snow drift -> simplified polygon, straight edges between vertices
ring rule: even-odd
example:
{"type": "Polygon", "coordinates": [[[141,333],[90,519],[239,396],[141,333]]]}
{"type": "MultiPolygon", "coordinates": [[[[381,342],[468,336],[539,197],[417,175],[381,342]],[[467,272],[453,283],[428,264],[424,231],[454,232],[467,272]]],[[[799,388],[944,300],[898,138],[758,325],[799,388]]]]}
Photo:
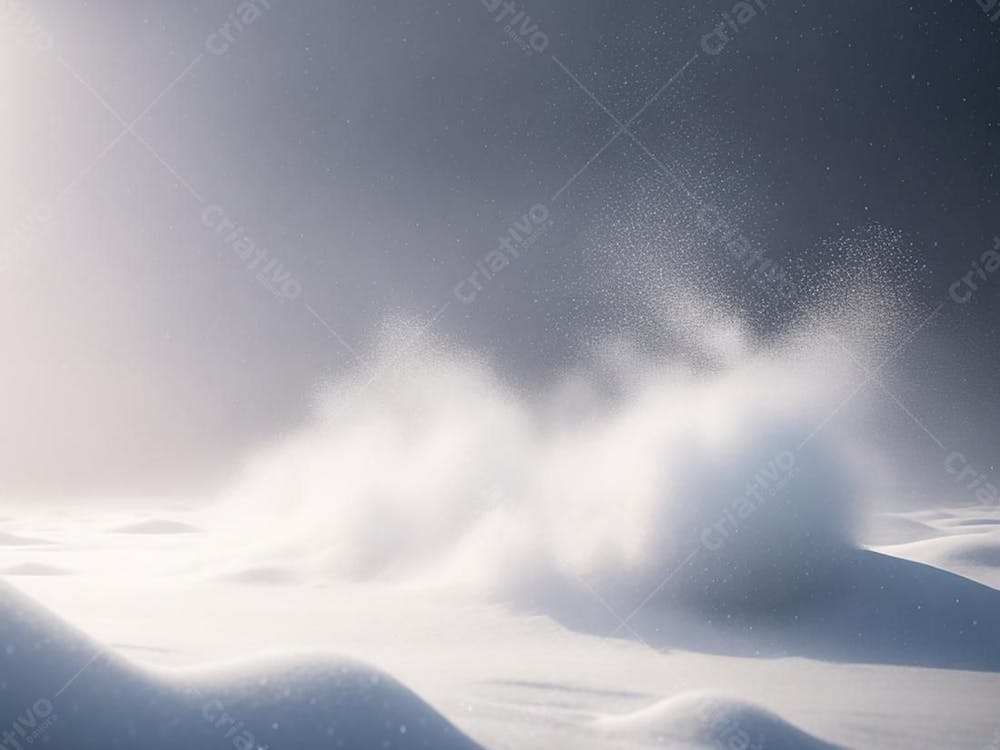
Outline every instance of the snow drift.
{"type": "Polygon", "coordinates": [[[363,750],[474,750],[476,746],[414,694],[388,676],[356,663],[326,660],[287,662],[183,679],[168,679],[138,670],[77,633],[5,584],[0,582],[0,722],[0,736],[12,747],[37,745],[78,750],[139,747],[164,750],[234,747],[239,750],[289,746],[306,750],[341,747],[363,750]]]}
{"type": "Polygon", "coordinates": [[[607,717],[599,721],[599,728],[610,737],[631,739],[646,746],[676,748],[680,750],[713,750],[717,748],[744,748],[748,750],[837,750],[834,746],[809,735],[790,724],[777,715],[752,704],[717,693],[705,691],[694,691],[673,697],[636,712],[622,716],[607,717]]]}

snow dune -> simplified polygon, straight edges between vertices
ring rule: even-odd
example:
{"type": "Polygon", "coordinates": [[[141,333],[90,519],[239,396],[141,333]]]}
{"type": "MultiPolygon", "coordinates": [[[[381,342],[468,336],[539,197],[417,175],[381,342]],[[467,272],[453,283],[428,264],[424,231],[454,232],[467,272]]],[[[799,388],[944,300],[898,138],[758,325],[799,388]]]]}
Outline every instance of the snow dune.
{"type": "Polygon", "coordinates": [[[889,545],[878,548],[881,552],[902,558],[919,562],[946,570],[994,588],[1000,588],[1000,526],[995,519],[978,519],[976,524],[956,524],[952,527],[965,533],[947,533],[932,539],[889,545]]]}
{"type": "Polygon", "coordinates": [[[475,750],[476,746],[416,695],[388,676],[356,663],[316,659],[306,662],[288,662],[183,678],[167,678],[137,669],[59,621],[6,584],[0,582],[0,722],[0,737],[23,744],[78,750],[143,747],[149,750],[164,750],[235,747],[239,750],[286,747],[307,750],[342,747],[354,750],[475,750]]]}

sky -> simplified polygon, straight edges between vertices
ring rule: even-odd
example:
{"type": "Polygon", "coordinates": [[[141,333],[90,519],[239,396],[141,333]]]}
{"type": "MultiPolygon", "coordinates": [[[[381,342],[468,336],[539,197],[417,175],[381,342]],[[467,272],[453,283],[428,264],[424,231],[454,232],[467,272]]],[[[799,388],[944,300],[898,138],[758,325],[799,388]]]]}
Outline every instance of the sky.
{"type": "MultiPolygon", "coordinates": [[[[328,382],[368,366],[382,336],[427,332],[483,354],[509,381],[529,390],[572,365],[595,336],[622,331],[642,334],[648,296],[683,281],[732,303],[764,334],[796,325],[797,313],[781,296],[750,282],[728,257],[719,220],[760,249],[801,288],[863,262],[889,296],[907,289],[914,327],[941,304],[941,311],[892,367],[891,377],[939,441],[990,467],[997,429],[1000,274],[955,287],[1000,235],[996,148],[1000,125],[1000,27],[976,0],[899,3],[757,3],[651,2],[519,2],[514,26],[490,0],[395,3],[352,0],[253,3],[119,0],[98,3],[9,0],[0,4],[0,81],[2,85],[0,212],[0,347],[0,493],[9,498],[145,497],[199,492],[221,484],[248,453],[297,429],[328,382]]],[[[918,433],[905,449],[938,452],[918,433]]]]}

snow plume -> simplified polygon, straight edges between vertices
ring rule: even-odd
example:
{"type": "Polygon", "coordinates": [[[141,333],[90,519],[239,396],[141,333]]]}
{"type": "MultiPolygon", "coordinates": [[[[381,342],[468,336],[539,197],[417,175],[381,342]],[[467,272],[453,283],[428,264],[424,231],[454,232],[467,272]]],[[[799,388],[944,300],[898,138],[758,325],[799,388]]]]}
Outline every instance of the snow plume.
{"type": "Polygon", "coordinates": [[[671,345],[655,352],[622,336],[605,338],[581,364],[540,391],[527,392],[506,383],[489,363],[470,353],[425,340],[418,350],[391,342],[409,340],[407,331],[388,332],[369,369],[330,387],[309,426],[255,456],[215,510],[228,534],[226,573],[279,569],[305,580],[387,581],[418,585],[455,586],[544,610],[568,591],[591,587],[623,607],[652,591],[704,604],[750,600],[767,607],[814,585],[838,554],[851,546],[858,475],[837,414],[861,379],[841,344],[872,368],[892,345],[892,317],[873,294],[857,294],[837,312],[805,316],[797,329],[767,341],[751,333],[737,316],[675,289],[655,310],[671,345]],[[684,570],[660,587],[666,575],[680,566],[684,570]]]}

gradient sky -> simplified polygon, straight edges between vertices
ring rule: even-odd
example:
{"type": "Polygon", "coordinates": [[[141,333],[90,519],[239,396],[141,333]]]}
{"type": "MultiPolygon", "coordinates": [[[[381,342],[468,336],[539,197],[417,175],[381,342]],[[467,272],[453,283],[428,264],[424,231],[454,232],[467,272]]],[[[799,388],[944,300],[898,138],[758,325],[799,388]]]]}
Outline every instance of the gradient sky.
{"type": "MultiPolygon", "coordinates": [[[[881,226],[912,251],[906,263],[888,255],[876,264],[884,283],[918,289],[917,311],[932,310],[1000,232],[997,143],[1000,132],[1000,28],[975,1],[874,3],[869,0],[799,3],[777,0],[724,39],[704,42],[733,2],[519,2],[539,51],[528,56],[481,0],[398,3],[349,0],[256,3],[260,16],[239,28],[226,20],[237,3],[145,0],[78,2],[10,0],[0,5],[0,79],[4,96],[0,158],[1,306],[0,491],[9,496],[149,495],[207,487],[229,473],[246,451],[301,424],[322,382],[360,364],[387,318],[433,319],[438,333],[485,352],[511,377],[530,384],[565,365],[595,332],[635,328],[639,293],[662,271],[693,257],[767,329],[788,324],[787,311],[730,273],[717,239],[697,230],[696,207],[666,169],[737,224],[752,242],[789,267],[821,274],[845,261],[836,239],[881,226]],[[453,290],[536,204],[552,217],[541,238],[465,304],[453,290]],[[277,300],[218,227],[224,216],[287,275],[289,299],[277,300]],[[640,110],[628,133],[606,143],[640,110]]],[[[936,395],[926,416],[984,466],[993,462],[1000,275],[963,306],[952,302],[900,365],[926,378],[907,386],[915,399],[936,395]]]]}

